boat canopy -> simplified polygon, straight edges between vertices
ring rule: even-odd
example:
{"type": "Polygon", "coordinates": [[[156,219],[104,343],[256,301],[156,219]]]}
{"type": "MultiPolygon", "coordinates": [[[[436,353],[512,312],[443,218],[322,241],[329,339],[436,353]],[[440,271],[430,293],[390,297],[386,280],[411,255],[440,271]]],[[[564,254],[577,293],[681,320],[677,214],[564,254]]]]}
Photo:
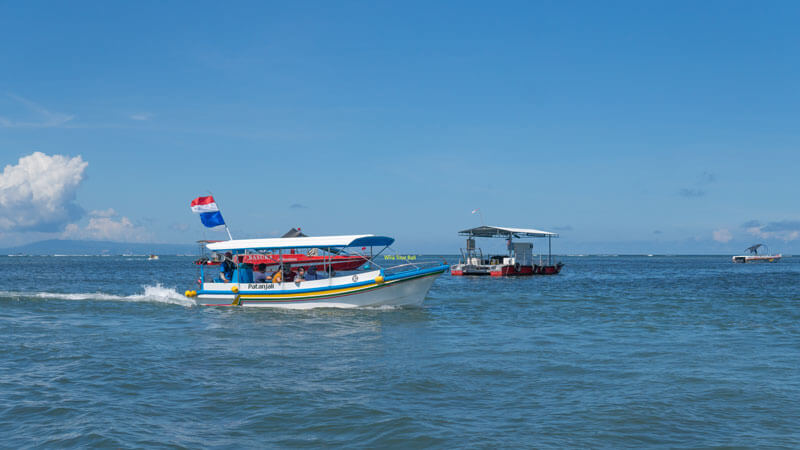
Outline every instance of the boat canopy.
{"type": "Polygon", "coordinates": [[[460,231],[458,234],[475,237],[500,237],[507,238],[512,236],[516,238],[527,237],[558,237],[560,236],[556,233],[534,229],[513,228],[509,227],[485,226],[478,227],[460,231]]]}
{"type": "Polygon", "coordinates": [[[306,237],[231,240],[206,244],[208,248],[213,251],[237,250],[252,249],[256,250],[263,249],[321,248],[365,247],[370,246],[390,246],[395,240],[390,237],[367,234],[367,235],[324,236],[306,237]]]}
{"type": "Polygon", "coordinates": [[[754,245],[744,250],[753,254],[758,254],[758,249],[761,247],[765,247],[764,244],[758,244],[754,245]]]}

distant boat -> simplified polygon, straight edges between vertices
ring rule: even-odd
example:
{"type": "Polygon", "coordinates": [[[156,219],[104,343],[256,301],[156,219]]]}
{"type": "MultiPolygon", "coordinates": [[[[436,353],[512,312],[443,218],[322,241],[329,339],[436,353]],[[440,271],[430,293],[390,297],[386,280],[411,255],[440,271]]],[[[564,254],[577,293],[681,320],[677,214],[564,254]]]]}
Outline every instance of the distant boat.
{"type": "Polygon", "coordinates": [[[776,262],[782,258],[782,254],[772,254],[767,246],[763,244],[756,244],[744,250],[748,254],[733,256],[731,260],[735,263],[771,262],[776,262]]]}
{"type": "Polygon", "coordinates": [[[150,254],[152,255],[149,255],[148,260],[159,260],[159,256],[154,254],[150,254]]]}

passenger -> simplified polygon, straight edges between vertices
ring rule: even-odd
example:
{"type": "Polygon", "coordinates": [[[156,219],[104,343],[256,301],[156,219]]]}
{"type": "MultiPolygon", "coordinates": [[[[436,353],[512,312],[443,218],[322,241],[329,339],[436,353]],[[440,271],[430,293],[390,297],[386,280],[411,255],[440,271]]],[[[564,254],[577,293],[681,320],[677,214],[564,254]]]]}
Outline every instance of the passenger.
{"type": "Polygon", "coordinates": [[[319,277],[315,266],[311,265],[308,269],[305,275],[305,280],[306,280],[310,281],[319,279],[319,277]]]}
{"type": "Polygon", "coordinates": [[[282,272],[279,267],[279,269],[275,272],[273,273],[271,279],[273,283],[281,283],[282,281],[282,272]]]}
{"type": "Polygon", "coordinates": [[[306,272],[304,267],[299,267],[298,270],[296,277],[294,279],[295,282],[298,283],[302,281],[306,281],[306,272]]]}
{"type": "Polygon", "coordinates": [[[266,269],[266,264],[261,263],[256,266],[253,273],[253,283],[265,283],[267,280],[267,275],[265,271],[266,269]]]}
{"type": "Polygon", "coordinates": [[[287,282],[291,282],[294,281],[295,275],[295,274],[291,269],[291,264],[285,264],[283,268],[282,279],[287,282]]]}
{"type": "Polygon", "coordinates": [[[220,265],[220,280],[225,283],[230,283],[233,277],[233,273],[236,267],[236,265],[233,260],[232,253],[230,252],[226,252],[223,260],[220,265]]]}

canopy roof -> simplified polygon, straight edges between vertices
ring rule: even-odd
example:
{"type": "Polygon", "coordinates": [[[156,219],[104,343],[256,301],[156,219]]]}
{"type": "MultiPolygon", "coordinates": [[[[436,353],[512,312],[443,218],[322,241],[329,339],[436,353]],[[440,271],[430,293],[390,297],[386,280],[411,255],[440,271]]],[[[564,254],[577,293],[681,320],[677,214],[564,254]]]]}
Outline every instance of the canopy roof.
{"type": "Polygon", "coordinates": [[[325,236],[305,237],[258,239],[249,239],[224,241],[206,244],[208,249],[215,251],[251,249],[279,249],[302,248],[335,248],[369,246],[387,246],[393,243],[394,239],[389,237],[367,234],[366,235],[325,236]]]}
{"type": "Polygon", "coordinates": [[[509,227],[485,226],[478,227],[465,230],[459,232],[460,235],[479,237],[500,237],[507,238],[512,236],[516,238],[527,237],[558,237],[560,236],[556,233],[534,229],[513,228],[509,227]]]}

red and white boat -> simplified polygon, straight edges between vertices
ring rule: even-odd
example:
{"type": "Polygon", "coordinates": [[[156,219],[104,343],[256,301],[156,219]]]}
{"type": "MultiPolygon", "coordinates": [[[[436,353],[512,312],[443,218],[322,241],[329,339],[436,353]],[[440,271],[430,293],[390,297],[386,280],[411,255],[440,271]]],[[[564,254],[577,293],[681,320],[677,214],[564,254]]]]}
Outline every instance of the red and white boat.
{"type": "Polygon", "coordinates": [[[551,241],[553,237],[557,238],[559,234],[540,230],[491,226],[482,226],[461,231],[458,235],[467,236],[466,249],[461,249],[461,260],[451,268],[451,274],[455,276],[473,275],[506,276],[551,275],[558,274],[564,265],[560,262],[553,264],[551,241]],[[507,240],[508,253],[504,255],[494,255],[484,256],[482,250],[475,246],[475,237],[486,238],[502,238],[507,240]],[[538,264],[534,261],[533,244],[529,242],[514,242],[513,239],[530,238],[540,238],[548,238],[548,254],[545,262],[540,254],[538,264]]]}
{"type": "Polygon", "coordinates": [[[736,263],[772,262],[776,262],[782,258],[782,254],[772,254],[767,246],[763,244],[757,244],[744,250],[748,253],[745,255],[732,256],[732,261],[736,263]]]}

